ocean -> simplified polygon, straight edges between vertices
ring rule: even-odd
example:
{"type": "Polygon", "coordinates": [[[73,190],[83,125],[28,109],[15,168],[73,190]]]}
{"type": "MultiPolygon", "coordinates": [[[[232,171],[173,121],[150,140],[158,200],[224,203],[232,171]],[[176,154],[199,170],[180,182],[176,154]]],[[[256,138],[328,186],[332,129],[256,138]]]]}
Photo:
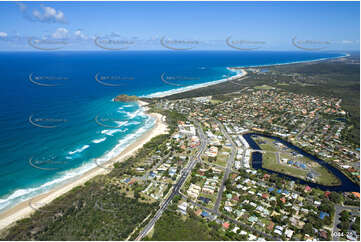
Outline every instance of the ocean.
{"type": "Polygon", "coordinates": [[[162,96],[207,83],[222,80],[236,74],[226,69],[229,67],[271,65],[317,60],[344,56],[344,53],[309,52],[233,51],[124,51],[114,52],[99,51],[79,52],[64,51],[55,52],[0,52],[1,89],[0,102],[0,123],[2,130],[0,140],[1,165],[0,176],[0,211],[4,211],[18,203],[45,192],[76,177],[119,154],[128,145],[152,127],[155,121],[144,113],[144,109],[134,102],[129,103],[113,102],[115,95],[124,94],[151,97],[162,96]]]}

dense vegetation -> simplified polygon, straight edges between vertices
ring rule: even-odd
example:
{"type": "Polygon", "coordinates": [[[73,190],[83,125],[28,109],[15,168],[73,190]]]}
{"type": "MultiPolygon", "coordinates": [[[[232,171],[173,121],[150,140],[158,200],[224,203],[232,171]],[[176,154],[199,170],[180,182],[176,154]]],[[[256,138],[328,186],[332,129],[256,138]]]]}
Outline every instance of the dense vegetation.
{"type": "Polygon", "coordinates": [[[58,198],[50,204],[39,209],[29,218],[18,221],[16,225],[5,232],[2,239],[7,240],[124,240],[143,219],[157,207],[157,203],[143,203],[138,200],[136,195],[132,198],[126,197],[124,193],[120,193],[119,188],[109,182],[111,178],[123,173],[121,169],[130,165],[129,160],[114,170],[107,176],[99,176],[89,181],[83,186],[74,188],[73,190],[58,198]]]}
{"type": "Polygon", "coordinates": [[[205,220],[198,217],[191,212],[188,218],[184,219],[178,214],[177,214],[171,210],[176,209],[175,205],[163,214],[156,224],[154,228],[154,232],[151,238],[147,237],[143,240],[170,241],[193,241],[216,240],[224,240],[222,234],[218,231],[221,227],[220,225],[215,223],[216,222],[208,223],[205,220]]]}
{"type": "Polygon", "coordinates": [[[119,95],[114,98],[114,101],[123,102],[130,102],[137,101],[138,99],[138,97],[136,96],[130,96],[123,94],[119,95]]]}
{"type": "MultiPolygon", "coordinates": [[[[166,143],[169,138],[169,133],[155,137],[141,148],[135,156],[130,157],[126,161],[114,164],[114,169],[108,174],[95,177],[82,186],[77,187],[45,206],[38,209],[30,218],[19,220],[16,225],[3,232],[1,236],[1,240],[125,240],[134,229],[141,222],[158,208],[158,202],[150,203],[143,202],[140,196],[140,191],[137,187],[137,183],[133,184],[133,197],[121,190],[118,186],[110,181],[117,180],[121,182],[120,177],[125,174],[131,174],[136,162],[144,159],[156,151],[166,143]]],[[[172,112],[166,112],[169,128],[174,129],[179,115],[172,112]]]]}
{"type": "Polygon", "coordinates": [[[137,224],[145,218],[157,204],[147,204],[141,203],[134,199],[128,198],[118,192],[115,187],[108,185],[102,185],[101,178],[99,177],[82,187],[78,187],[65,195],[59,198],[54,202],[47,206],[42,208],[35,213],[30,218],[19,221],[16,226],[12,228],[4,239],[7,240],[124,240],[137,224]]]}

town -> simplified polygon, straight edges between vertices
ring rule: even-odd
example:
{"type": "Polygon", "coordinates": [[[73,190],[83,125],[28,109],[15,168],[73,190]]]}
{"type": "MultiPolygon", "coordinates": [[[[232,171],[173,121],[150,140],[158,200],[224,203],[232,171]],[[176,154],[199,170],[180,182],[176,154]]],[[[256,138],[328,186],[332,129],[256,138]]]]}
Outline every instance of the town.
{"type": "MultiPolygon", "coordinates": [[[[286,179],[262,169],[255,169],[253,162],[255,150],[250,147],[245,135],[252,133],[264,134],[280,138],[318,157],[341,171],[352,181],[359,181],[359,148],[343,139],[343,131],[345,127],[346,112],[339,107],[342,100],[319,97],[304,96],[274,89],[270,90],[248,89],[225,100],[217,100],[211,96],[171,101],[163,100],[154,102],[150,108],[159,112],[169,112],[181,114],[184,119],[178,120],[169,140],[145,161],[134,164],[132,170],[122,178],[122,183],[126,185],[130,191],[135,190],[140,191],[141,199],[148,202],[156,201],[160,203],[159,213],[145,222],[146,226],[135,231],[140,234],[136,239],[150,239],[157,234],[157,222],[163,213],[174,213],[184,219],[194,215],[210,224],[219,224],[219,231],[229,238],[240,240],[327,240],[336,239],[359,240],[359,199],[360,195],[358,191],[330,191],[310,186],[295,179],[286,179]]],[[[321,165],[272,139],[253,135],[256,143],[260,145],[265,160],[278,156],[278,164],[272,164],[267,168],[281,167],[278,171],[315,184],[334,186],[340,185],[339,179],[321,165]]],[[[277,158],[272,158],[275,163],[277,158]]]]}

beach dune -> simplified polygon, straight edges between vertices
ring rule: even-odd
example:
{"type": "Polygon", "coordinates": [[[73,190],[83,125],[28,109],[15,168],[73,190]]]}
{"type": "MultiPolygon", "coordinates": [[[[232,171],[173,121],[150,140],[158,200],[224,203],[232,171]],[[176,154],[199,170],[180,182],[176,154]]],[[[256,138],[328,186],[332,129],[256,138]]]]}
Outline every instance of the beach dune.
{"type": "MultiPolygon", "coordinates": [[[[53,189],[46,193],[37,196],[26,201],[22,202],[0,214],[0,230],[6,229],[12,225],[18,220],[28,217],[39,208],[49,203],[58,197],[78,186],[80,186],[95,176],[109,173],[114,163],[123,161],[135,154],[140,148],[154,137],[168,132],[168,128],[165,122],[165,117],[157,113],[149,113],[149,115],[156,119],[154,126],[135,141],[128,146],[118,155],[104,164],[100,167],[96,167],[58,187],[53,189]]],[[[147,111],[147,103],[142,101],[137,102],[147,111]]]]}

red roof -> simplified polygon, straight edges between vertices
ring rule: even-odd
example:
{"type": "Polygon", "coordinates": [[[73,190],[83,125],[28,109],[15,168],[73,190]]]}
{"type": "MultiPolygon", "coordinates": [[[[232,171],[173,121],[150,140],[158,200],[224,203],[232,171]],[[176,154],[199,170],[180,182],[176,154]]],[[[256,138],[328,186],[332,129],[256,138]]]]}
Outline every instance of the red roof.
{"type": "Polygon", "coordinates": [[[332,192],[326,191],[325,193],[325,197],[328,197],[331,193],[332,192]]]}
{"type": "Polygon", "coordinates": [[[347,170],[350,172],[356,172],[356,170],[352,167],[347,170]]]}
{"type": "Polygon", "coordinates": [[[272,231],[274,227],[274,223],[272,222],[271,221],[267,227],[267,229],[272,231]]]}
{"type": "Polygon", "coordinates": [[[286,202],[286,198],[284,197],[280,198],[280,199],[284,204],[286,202]]]}
{"type": "Polygon", "coordinates": [[[305,187],[305,191],[311,191],[312,190],[311,187],[307,186],[305,187]]]}
{"type": "Polygon", "coordinates": [[[230,224],[228,222],[224,222],[223,225],[224,228],[227,229],[229,228],[230,224]]]}
{"type": "Polygon", "coordinates": [[[264,174],[264,178],[266,179],[270,178],[270,175],[268,174],[264,174]]]}
{"type": "Polygon", "coordinates": [[[266,199],[270,196],[266,193],[264,193],[263,195],[262,193],[262,197],[266,199]]]}
{"type": "Polygon", "coordinates": [[[234,172],[231,176],[232,179],[235,179],[238,175],[235,173],[234,172]]]}
{"type": "Polygon", "coordinates": [[[198,217],[202,212],[201,208],[200,210],[199,208],[198,210],[194,212],[198,217]]]}
{"type": "Polygon", "coordinates": [[[352,193],[355,197],[360,198],[360,193],[356,192],[352,192],[352,193]]]}
{"type": "Polygon", "coordinates": [[[327,234],[328,233],[324,231],[320,231],[319,234],[319,235],[325,239],[329,238],[328,237],[327,234]]]}
{"type": "Polygon", "coordinates": [[[131,180],[127,183],[130,185],[131,185],[136,182],[136,178],[131,178],[131,180]]]}

